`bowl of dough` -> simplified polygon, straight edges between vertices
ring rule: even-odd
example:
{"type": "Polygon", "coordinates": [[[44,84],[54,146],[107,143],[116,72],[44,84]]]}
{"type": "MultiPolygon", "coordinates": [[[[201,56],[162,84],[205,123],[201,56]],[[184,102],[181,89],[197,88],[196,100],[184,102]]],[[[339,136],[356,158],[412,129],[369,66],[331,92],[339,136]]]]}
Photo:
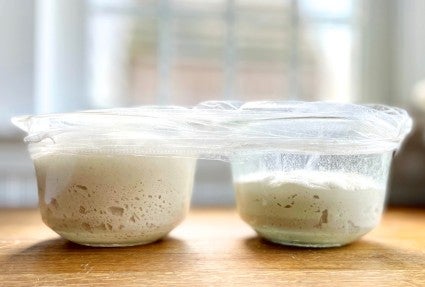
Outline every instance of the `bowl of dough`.
{"type": "Polygon", "coordinates": [[[356,240],[377,226],[383,213],[389,170],[393,155],[406,135],[411,130],[411,119],[404,110],[381,105],[363,105],[317,102],[253,102],[234,107],[233,113],[237,114],[237,121],[231,121],[226,125],[231,127],[234,144],[229,159],[232,165],[233,179],[238,211],[242,219],[252,227],[261,237],[280,244],[310,247],[329,247],[345,245],[356,240]]]}
{"type": "Polygon", "coordinates": [[[163,237],[183,220],[189,208],[195,172],[197,152],[196,148],[200,146],[187,126],[186,109],[177,107],[145,107],[124,109],[98,110],[70,113],[18,117],[13,119],[13,123],[29,134],[25,139],[36,170],[39,199],[39,206],[44,223],[64,238],[80,244],[92,246],[126,246],[150,243],[163,237]]]}

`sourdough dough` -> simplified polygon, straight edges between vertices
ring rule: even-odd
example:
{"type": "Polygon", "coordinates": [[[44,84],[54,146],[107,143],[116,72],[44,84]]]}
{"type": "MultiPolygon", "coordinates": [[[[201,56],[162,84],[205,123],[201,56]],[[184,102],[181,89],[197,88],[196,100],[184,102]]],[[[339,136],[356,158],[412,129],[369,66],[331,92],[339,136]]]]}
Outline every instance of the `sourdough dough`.
{"type": "Polygon", "coordinates": [[[341,172],[327,172],[299,170],[291,172],[252,174],[239,179],[235,183],[237,204],[240,216],[262,236],[272,241],[285,244],[307,246],[336,246],[348,243],[358,238],[368,232],[378,224],[382,213],[385,196],[385,188],[377,185],[373,180],[361,175],[341,172]]]}
{"type": "Polygon", "coordinates": [[[40,210],[45,223],[60,235],[70,240],[81,244],[103,246],[131,245],[148,243],[163,237],[182,221],[188,211],[193,184],[196,160],[188,158],[154,157],[127,155],[85,154],[65,154],[57,153],[43,155],[34,159],[38,185],[40,210]]]}

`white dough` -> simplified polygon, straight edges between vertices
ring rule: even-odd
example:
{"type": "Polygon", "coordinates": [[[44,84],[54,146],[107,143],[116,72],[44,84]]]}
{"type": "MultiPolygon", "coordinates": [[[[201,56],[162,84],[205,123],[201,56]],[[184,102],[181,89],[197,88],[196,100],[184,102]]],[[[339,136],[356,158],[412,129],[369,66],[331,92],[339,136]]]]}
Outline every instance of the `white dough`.
{"type": "Polygon", "coordinates": [[[252,174],[240,179],[235,182],[237,204],[240,216],[261,235],[269,240],[285,244],[307,246],[336,246],[345,244],[355,240],[375,227],[379,222],[382,213],[385,197],[385,188],[379,186],[372,180],[361,175],[349,173],[296,170],[298,171],[252,174]]]}
{"type": "Polygon", "coordinates": [[[165,157],[152,157],[128,155],[86,154],[70,154],[56,153],[41,156],[34,159],[38,184],[40,208],[44,222],[60,235],[72,241],[87,245],[108,246],[131,245],[147,243],[154,241],[164,236],[182,221],[188,211],[193,184],[196,163],[196,159],[165,157]]]}

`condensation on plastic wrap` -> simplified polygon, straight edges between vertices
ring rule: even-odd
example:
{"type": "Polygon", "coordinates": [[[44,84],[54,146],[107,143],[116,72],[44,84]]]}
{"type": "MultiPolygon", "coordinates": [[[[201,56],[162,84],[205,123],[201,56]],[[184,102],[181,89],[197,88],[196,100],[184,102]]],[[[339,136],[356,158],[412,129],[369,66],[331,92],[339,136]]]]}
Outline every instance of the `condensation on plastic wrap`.
{"type": "Polygon", "coordinates": [[[16,117],[12,119],[14,124],[29,134],[25,139],[33,157],[50,152],[131,154],[140,155],[175,156],[226,160],[234,154],[243,151],[259,152],[273,150],[302,153],[319,153],[344,154],[380,152],[397,149],[400,143],[411,128],[411,119],[403,109],[381,105],[363,105],[317,102],[251,102],[245,103],[234,101],[211,101],[202,103],[194,107],[162,106],[149,106],[100,110],[93,110],[71,113],[16,117]]]}

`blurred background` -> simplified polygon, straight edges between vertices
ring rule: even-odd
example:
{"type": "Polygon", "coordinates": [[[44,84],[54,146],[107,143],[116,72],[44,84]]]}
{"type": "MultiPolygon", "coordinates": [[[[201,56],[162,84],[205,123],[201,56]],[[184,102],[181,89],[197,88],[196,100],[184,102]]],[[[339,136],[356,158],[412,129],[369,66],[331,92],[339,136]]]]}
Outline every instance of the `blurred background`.
{"type": "MultiPolygon", "coordinates": [[[[394,161],[389,183],[391,204],[425,205],[425,11],[425,0],[207,0],[203,1],[187,0],[72,0],[0,0],[0,206],[36,206],[37,194],[33,167],[22,140],[23,134],[10,124],[10,117],[17,115],[73,111],[78,110],[156,104],[192,105],[207,100],[320,100],[345,102],[390,104],[408,109],[415,120],[415,128],[394,161]]],[[[193,205],[230,205],[234,203],[229,165],[218,161],[200,161],[196,178],[193,205]]]]}

